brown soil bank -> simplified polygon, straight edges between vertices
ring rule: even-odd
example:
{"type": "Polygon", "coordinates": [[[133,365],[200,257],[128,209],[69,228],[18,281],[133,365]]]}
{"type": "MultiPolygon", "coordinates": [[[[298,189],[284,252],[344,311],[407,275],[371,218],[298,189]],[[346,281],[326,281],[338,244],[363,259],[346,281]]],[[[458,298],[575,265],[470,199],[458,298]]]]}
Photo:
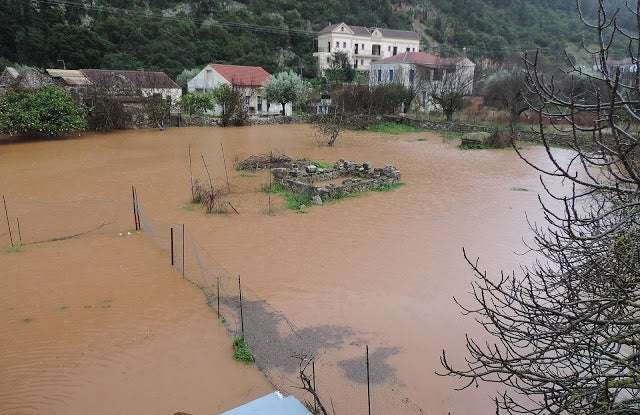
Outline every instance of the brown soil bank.
{"type": "MultiPolygon", "coordinates": [[[[129,185],[136,184],[147,215],[166,223],[184,223],[202,246],[224,267],[242,275],[244,284],[286,314],[299,327],[327,338],[321,365],[316,367],[321,390],[332,397],[338,414],[366,413],[366,388],[362,375],[364,344],[370,347],[374,380],[373,410],[377,413],[404,413],[384,409],[386,401],[409,398],[405,413],[414,413],[417,405],[426,413],[494,413],[487,388],[454,393],[454,380],[435,376],[443,346],[453,362],[462,359],[464,334],[479,331],[471,321],[462,318],[451,297],[466,299],[472,276],[462,260],[461,247],[482,258],[490,272],[529,260],[513,253],[522,249],[521,237],[528,234],[523,212],[538,220],[536,193],[540,188],[536,175],[510,150],[460,151],[455,144],[428,133],[393,136],[349,132],[332,148],[316,146],[308,125],[218,129],[194,128],[160,131],[129,131],[65,141],[0,145],[0,188],[9,196],[10,210],[21,219],[26,240],[38,240],[89,229],[104,222],[131,228],[129,185]],[[306,215],[287,210],[278,198],[274,216],[266,215],[267,195],[258,190],[269,181],[265,173],[229,172],[232,193],[230,199],[241,215],[208,216],[188,205],[190,195],[186,145],[191,144],[196,176],[205,179],[199,156],[204,154],[217,187],[226,183],[220,144],[224,144],[227,166],[252,154],[279,153],[333,162],[339,159],[370,160],[376,168],[390,163],[400,170],[406,185],[392,192],[369,194],[309,209],[306,215]]],[[[215,317],[203,311],[202,300],[165,266],[167,259],[147,245],[121,249],[119,244],[140,242],[134,239],[109,241],[115,245],[104,249],[84,247],[83,238],[73,242],[78,248],[62,250],[55,244],[13,256],[0,256],[1,268],[10,270],[9,281],[3,276],[0,300],[10,319],[0,327],[3,339],[41,327],[20,343],[2,342],[0,393],[12,399],[0,399],[0,405],[23,405],[27,408],[54,406],[64,409],[80,400],[141,410],[136,388],[154,398],[151,408],[192,410],[217,399],[213,392],[189,408],[188,401],[195,388],[233,388],[227,376],[243,377],[253,393],[267,389],[251,372],[236,364],[231,372],[196,362],[221,354],[228,367],[227,352],[208,345],[202,338],[220,338],[215,317]],[[134,352],[116,353],[101,361],[92,350],[77,358],[86,365],[109,373],[101,377],[87,368],[78,379],[71,360],[46,359],[58,372],[46,372],[39,384],[28,383],[20,367],[37,365],[47,343],[57,345],[59,336],[70,338],[58,346],[61,353],[85,352],[84,337],[39,323],[75,312],[111,314],[122,296],[131,299],[130,308],[99,328],[90,325],[98,346],[122,345],[132,338],[132,329],[143,339],[150,325],[154,340],[136,347],[134,352]],[[59,310],[61,299],[41,307],[38,296],[55,294],[61,282],[71,278],[67,293],[87,278],[96,279],[109,295],[80,296],[71,309],[59,310]],[[79,267],[98,255],[115,268],[137,266],[137,274],[104,279],[50,263],[72,261],[79,267]],[[114,398],[97,397],[107,380],[125,378],[129,383],[112,382],[114,398]],[[28,288],[21,281],[36,278],[24,264],[47,272],[28,288]],[[146,262],[125,250],[149,250],[146,262]],[[106,299],[114,299],[111,310],[99,306],[106,299]],[[189,364],[174,361],[185,352],[189,364]],[[181,367],[178,379],[167,367],[181,367]],[[136,364],[135,375],[124,368],[136,364]],[[32,346],[36,357],[24,354],[32,346]],[[80,389],[93,388],[94,396],[80,389]],[[67,371],[71,376],[54,376],[67,371]]],[[[527,149],[532,160],[545,160],[543,148],[527,149]]]]}

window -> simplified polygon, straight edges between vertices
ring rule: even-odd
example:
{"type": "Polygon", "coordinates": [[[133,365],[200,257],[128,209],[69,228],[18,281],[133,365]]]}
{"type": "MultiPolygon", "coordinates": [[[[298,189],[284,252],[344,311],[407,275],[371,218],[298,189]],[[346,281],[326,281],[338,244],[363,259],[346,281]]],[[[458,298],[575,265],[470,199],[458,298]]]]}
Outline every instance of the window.
{"type": "Polygon", "coordinates": [[[380,56],[381,54],[381,45],[374,45],[376,44],[372,45],[372,55],[376,56],[380,56]]]}
{"type": "Polygon", "coordinates": [[[388,50],[390,53],[391,49],[391,46],[388,46],[388,50]]]}
{"type": "Polygon", "coordinates": [[[358,61],[356,58],[354,61],[354,68],[357,69],[358,67],[358,61]]]}
{"type": "Polygon", "coordinates": [[[257,99],[257,110],[260,112],[262,112],[263,108],[263,100],[261,96],[258,96],[257,99]]]}
{"type": "Polygon", "coordinates": [[[393,49],[393,54],[394,56],[397,55],[398,50],[397,46],[394,46],[393,49]]]}
{"type": "Polygon", "coordinates": [[[407,47],[406,50],[406,52],[411,52],[411,48],[407,47]]]}
{"type": "Polygon", "coordinates": [[[365,44],[361,44],[361,47],[364,52],[365,49],[365,44]]]}
{"type": "Polygon", "coordinates": [[[360,62],[362,67],[363,65],[364,67],[364,61],[362,58],[360,62]]]}
{"type": "Polygon", "coordinates": [[[414,85],[415,81],[415,74],[416,74],[414,69],[410,69],[409,74],[409,81],[412,86],[414,85]]]}
{"type": "Polygon", "coordinates": [[[378,75],[377,73],[378,82],[381,82],[382,80],[382,70],[380,69],[378,69],[378,75]]]}
{"type": "Polygon", "coordinates": [[[412,48],[412,52],[415,52],[415,48],[412,48]]]}
{"type": "Polygon", "coordinates": [[[328,52],[331,52],[331,43],[330,41],[326,43],[328,43],[328,52]]]}
{"type": "Polygon", "coordinates": [[[246,96],[245,99],[245,103],[248,107],[250,103],[250,96],[246,96]]]}
{"type": "Polygon", "coordinates": [[[336,48],[339,48],[339,43],[340,42],[336,41],[336,48]]]}
{"type": "Polygon", "coordinates": [[[356,43],[354,46],[354,53],[356,56],[359,52],[359,44],[356,43]]]}
{"type": "Polygon", "coordinates": [[[395,70],[391,69],[389,71],[389,81],[392,82],[394,81],[394,71],[395,70]]]}
{"type": "Polygon", "coordinates": [[[328,56],[326,60],[329,65],[331,62],[330,56],[329,58],[328,56]]]}
{"type": "Polygon", "coordinates": [[[346,42],[343,42],[343,48],[346,48],[347,46],[346,42]]]}

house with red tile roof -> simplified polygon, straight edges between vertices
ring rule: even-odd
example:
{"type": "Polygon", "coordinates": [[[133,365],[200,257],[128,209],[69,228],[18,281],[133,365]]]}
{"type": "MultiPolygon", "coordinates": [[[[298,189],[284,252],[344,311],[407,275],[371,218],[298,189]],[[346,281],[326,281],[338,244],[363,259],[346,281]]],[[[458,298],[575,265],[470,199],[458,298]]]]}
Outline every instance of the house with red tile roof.
{"type": "Polygon", "coordinates": [[[370,87],[392,83],[401,84],[416,91],[418,99],[413,102],[424,109],[431,110],[436,109],[430,103],[428,90],[435,86],[463,88],[466,95],[471,95],[473,91],[473,83],[475,71],[475,65],[472,61],[465,57],[444,58],[437,55],[420,52],[405,52],[372,63],[369,78],[370,87]]]}
{"type": "MultiPolygon", "coordinates": [[[[199,73],[187,83],[189,93],[205,92],[209,92],[221,85],[228,85],[239,91],[242,95],[246,106],[250,114],[259,115],[277,115],[281,113],[281,106],[277,103],[272,103],[267,100],[264,93],[264,88],[271,78],[271,74],[261,67],[253,66],[245,66],[221,64],[209,64],[199,73]]],[[[290,103],[285,108],[287,116],[290,115],[292,110],[290,103]]]]}

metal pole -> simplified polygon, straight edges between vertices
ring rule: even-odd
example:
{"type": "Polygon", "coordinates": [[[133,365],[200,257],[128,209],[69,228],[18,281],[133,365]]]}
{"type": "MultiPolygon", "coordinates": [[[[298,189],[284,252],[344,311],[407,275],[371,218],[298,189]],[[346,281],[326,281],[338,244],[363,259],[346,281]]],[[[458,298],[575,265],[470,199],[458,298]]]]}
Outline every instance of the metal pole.
{"type": "Polygon", "coordinates": [[[6,201],[5,197],[3,194],[3,199],[5,214],[8,228],[9,232],[10,240],[12,248],[14,244],[13,242],[12,233],[9,219],[6,201]]]}
{"type": "Polygon", "coordinates": [[[142,230],[142,228],[140,218],[140,212],[138,204],[137,189],[136,190],[134,186],[134,192],[136,211],[136,216],[138,228],[138,231],[142,230]]]}
{"type": "Polygon", "coordinates": [[[137,214],[136,210],[135,195],[134,187],[133,185],[131,186],[132,194],[133,213],[134,219],[134,225],[136,232],[138,229],[137,214]]]}
{"type": "Polygon", "coordinates": [[[185,226],[186,225],[182,224],[182,273],[183,279],[185,276],[185,261],[186,263],[185,256],[185,226]]]}
{"type": "Polygon", "coordinates": [[[22,244],[21,230],[20,225],[19,218],[16,218],[18,232],[20,244],[21,246],[22,244]]]}
{"type": "Polygon", "coordinates": [[[368,345],[366,345],[366,363],[367,381],[367,385],[368,405],[368,414],[371,415],[371,404],[370,383],[370,375],[369,356],[369,352],[368,345]]]}
{"type": "Polygon", "coordinates": [[[244,337],[244,325],[243,310],[242,295],[241,282],[241,278],[239,274],[238,278],[239,296],[240,307],[241,327],[242,336],[244,337]]]}
{"type": "Polygon", "coordinates": [[[225,172],[228,189],[229,193],[230,192],[230,188],[229,179],[227,168],[226,160],[224,152],[223,144],[221,141],[221,146],[223,161],[225,172]]]}
{"type": "Polygon", "coordinates": [[[170,237],[171,257],[171,265],[173,266],[175,265],[174,250],[174,229],[172,226],[170,229],[170,237]]]}
{"type": "Polygon", "coordinates": [[[273,155],[271,150],[270,154],[269,171],[269,178],[268,199],[268,213],[270,216],[271,212],[271,201],[272,181],[272,165],[273,161],[272,159],[273,155]]]}
{"type": "Polygon", "coordinates": [[[220,317],[220,277],[218,277],[217,280],[217,312],[219,319],[220,317]]]}

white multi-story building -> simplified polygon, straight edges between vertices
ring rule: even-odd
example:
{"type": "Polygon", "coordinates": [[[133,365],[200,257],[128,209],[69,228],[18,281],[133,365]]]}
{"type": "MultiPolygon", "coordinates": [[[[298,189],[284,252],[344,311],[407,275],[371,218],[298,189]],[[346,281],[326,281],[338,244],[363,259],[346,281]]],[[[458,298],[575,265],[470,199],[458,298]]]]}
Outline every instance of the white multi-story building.
{"type": "Polygon", "coordinates": [[[340,23],[327,26],[319,32],[317,39],[317,51],[314,55],[318,61],[318,67],[321,74],[330,67],[332,55],[336,52],[345,52],[356,70],[368,71],[372,62],[406,52],[418,52],[420,48],[420,36],[417,32],[377,28],[370,28],[349,25],[345,23],[340,23]]]}

